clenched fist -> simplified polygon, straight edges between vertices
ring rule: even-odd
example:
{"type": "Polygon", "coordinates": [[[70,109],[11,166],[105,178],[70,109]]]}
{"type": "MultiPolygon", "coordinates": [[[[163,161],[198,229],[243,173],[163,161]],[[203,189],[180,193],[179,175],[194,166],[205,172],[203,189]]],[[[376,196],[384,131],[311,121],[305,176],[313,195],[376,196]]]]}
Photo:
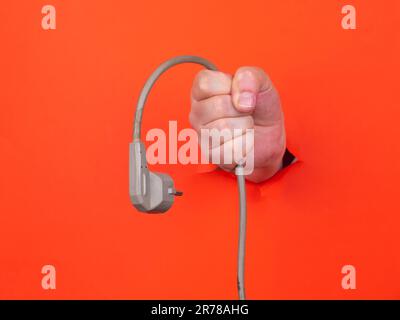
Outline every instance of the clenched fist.
{"type": "MultiPolygon", "coordinates": [[[[191,94],[191,102],[190,123],[199,135],[201,129],[228,129],[232,132],[236,129],[254,129],[254,171],[246,177],[249,181],[260,182],[270,178],[281,168],[282,160],[286,147],[286,141],[284,121],[279,95],[269,78],[262,69],[254,67],[240,67],[233,76],[219,71],[203,70],[198,73],[194,81],[191,94]]],[[[235,164],[222,164],[218,166],[225,170],[230,171],[234,170],[235,164]]],[[[222,143],[230,143],[225,141],[222,143]]]]}

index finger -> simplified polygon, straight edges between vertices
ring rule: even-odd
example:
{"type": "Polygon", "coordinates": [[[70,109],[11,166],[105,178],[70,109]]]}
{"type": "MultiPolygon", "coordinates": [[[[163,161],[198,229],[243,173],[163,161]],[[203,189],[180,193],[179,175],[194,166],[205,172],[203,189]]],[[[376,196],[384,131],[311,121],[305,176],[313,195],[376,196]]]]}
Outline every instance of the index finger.
{"type": "Polygon", "coordinates": [[[232,77],[228,74],[219,71],[205,70],[201,70],[196,76],[193,83],[192,90],[192,98],[197,101],[199,101],[218,95],[230,94],[231,91],[232,77]]]}

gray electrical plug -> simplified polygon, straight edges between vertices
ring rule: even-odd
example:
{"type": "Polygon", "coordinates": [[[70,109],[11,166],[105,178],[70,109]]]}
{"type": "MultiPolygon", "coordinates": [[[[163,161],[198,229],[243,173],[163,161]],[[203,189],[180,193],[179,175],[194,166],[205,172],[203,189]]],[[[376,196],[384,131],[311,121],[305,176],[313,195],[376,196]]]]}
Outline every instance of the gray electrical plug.
{"type": "Polygon", "coordinates": [[[154,173],[148,170],[144,145],[141,141],[135,141],[130,144],[129,171],[129,190],[131,201],[136,208],[141,212],[158,213],[162,213],[168,210],[172,205],[174,200],[174,196],[181,196],[183,192],[180,192],[175,189],[173,180],[169,175],[160,173],[154,173]]]}

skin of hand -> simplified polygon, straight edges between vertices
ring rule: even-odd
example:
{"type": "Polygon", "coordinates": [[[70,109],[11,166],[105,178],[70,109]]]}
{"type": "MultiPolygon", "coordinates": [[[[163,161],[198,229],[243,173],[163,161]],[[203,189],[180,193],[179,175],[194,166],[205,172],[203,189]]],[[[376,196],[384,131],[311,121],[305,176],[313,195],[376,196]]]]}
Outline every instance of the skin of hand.
{"type": "MultiPolygon", "coordinates": [[[[284,122],[284,117],[278,92],[267,75],[262,69],[255,67],[240,67],[233,76],[219,71],[203,70],[198,73],[194,80],[191,93],[191,110],[189,118],[191,125],[199,135],[202,129],[254,129],[254,169],[252,173],[246,176],[247,180],[258,183],[267,180],[280,170],[284,153],[286,148],[286,138],[284,122]]],[[[220,164],[221,169],[228,171],[233,171],[235,164],[228,165],[220,164]]]]}

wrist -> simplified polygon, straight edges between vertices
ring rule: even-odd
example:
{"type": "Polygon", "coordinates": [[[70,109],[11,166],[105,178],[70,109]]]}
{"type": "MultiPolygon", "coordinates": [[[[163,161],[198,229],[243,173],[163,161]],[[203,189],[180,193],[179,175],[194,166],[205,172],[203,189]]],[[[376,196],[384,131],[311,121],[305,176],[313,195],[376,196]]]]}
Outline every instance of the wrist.
{"type": "Polygon", "coordinates": [[[260,183],[265,181],[271,178],[278,172],[288,166],[296,160],[295,156],[286,148],[281,156],[274,161],[265,166],[260,167],[256,167],[251,174],[246,176],[246,180],[256,183],[260,183]]]}

